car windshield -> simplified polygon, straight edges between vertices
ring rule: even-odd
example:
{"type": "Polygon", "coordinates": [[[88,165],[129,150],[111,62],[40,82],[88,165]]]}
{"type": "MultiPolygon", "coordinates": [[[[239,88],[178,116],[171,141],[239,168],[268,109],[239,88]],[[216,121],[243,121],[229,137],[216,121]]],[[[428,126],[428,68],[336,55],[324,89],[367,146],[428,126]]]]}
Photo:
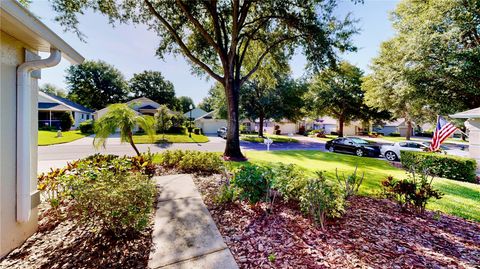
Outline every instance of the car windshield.
{"type": "Polygon", "coordinates": [[[351,140],[352,141],[357,144],[369,144],[369,142],[365,140],[358,138],[350,138],[351,140]]]}

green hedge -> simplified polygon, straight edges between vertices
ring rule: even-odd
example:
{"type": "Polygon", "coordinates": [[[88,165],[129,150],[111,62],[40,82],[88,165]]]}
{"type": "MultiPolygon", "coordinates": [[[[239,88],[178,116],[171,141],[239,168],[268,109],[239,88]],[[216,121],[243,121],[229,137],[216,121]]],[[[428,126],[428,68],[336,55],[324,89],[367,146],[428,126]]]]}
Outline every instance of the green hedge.
{"type": "Polygon", "coordinates": [[[426,152],[401,151],[401,162],[403,167],[409,170],[413,168],[418,172],[422,172],[426,170],[431,174],[437,176],[461,181],[476,182],[476,162],[474,159],[436,153],[426,152]]]}
{"type": "Polygon", "coordinates": [[[92,134],[94,132],[93,127],[93,122],[92,120],[88,120],[79,124],[79,128],[81,132],[81,133],[86,134],[92,134]]]}

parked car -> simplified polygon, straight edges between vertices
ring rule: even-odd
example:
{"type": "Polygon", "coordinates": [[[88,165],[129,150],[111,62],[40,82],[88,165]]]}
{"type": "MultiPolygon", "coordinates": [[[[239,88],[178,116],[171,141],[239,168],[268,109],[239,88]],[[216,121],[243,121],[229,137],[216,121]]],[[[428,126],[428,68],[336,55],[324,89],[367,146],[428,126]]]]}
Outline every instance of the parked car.
{"type": "Polygon", "coordinates": [[[217,130],[217,136],[221,137],[222,138],[226,139],[227,135],[227,127],[221,127],[221,128],[217,130]]]}
{"type": "MultiPolygon", "coordinates": [[[[390,145],[383,145],[381,148],[381,153],[387,160],[392,161],[396,161],[400,160],[400,151],[424,151],[430,147],[430,143],[421,141],[403,141],[401,142],[397,142],[390,145]]],[[[466,151],[455,149],[451,149],[441,144],[440,149],[446,154],[461,156],[466,156],[466,151]]]]}
{"type": "Polygon", "coordinates": [[[347,137],[343,138],[339,138],[328,141],[325,146],[328,151],[332,152],[336,152],[349,153],[354,154],[360,157],[365,156],[378,157],[380,154],[380,147],[376,144],[365,140],[360,138],[352,137],[347,137]]]}

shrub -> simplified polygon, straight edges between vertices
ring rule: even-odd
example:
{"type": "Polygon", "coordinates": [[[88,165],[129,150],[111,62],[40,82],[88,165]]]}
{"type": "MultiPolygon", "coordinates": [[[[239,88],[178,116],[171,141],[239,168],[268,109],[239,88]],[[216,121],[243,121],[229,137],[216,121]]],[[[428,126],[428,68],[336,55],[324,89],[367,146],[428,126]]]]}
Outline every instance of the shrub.
{"type": "Polygon", "coordinates": [[[233,185],[229,184],[222,184],[217,194],[213,197],[213,201],[218,204],[230,203],[235,201],[238,197],[238,191],[233,185]]]}
{"type": "Polygon", "coordinates": [[[133,231],[141,231],[148,225],[150,214],[153,208],[153,202],[156,191],[154,183],[150,179],[153,154],[145,154],[135,157],[119,157],[112,155],[103,155],[97,154],[72,163],[68,163],[65,168],[53,170],[49,173],[40,175],[38,187],[54,209],[60,209],[59,205],[66,205],[70,216],[92,227],[98,231],[110,231],[117,235],[133,231]]]}
{"type": "Polygon", "coordinates": [[[302,191],[306,184],[307,180],[305,176],[305,171],[301,170],[299,166],[292,164],[286,164],[280,163],[272,168],[273,176],[272,182],[272,186],[286,201],[291,200],[299,200],[302,191]]]}
{"type": "Polygon", "coordinates": [[[429,178],[428,174],[421,173],[419,179],[413,172],[408,178],[401,180],[397,180],[392,177],[387,177],[382,183],[386,195],[395,199],[403,210],[405,211],[412,207],[417,212],[424,212],[426,205],[431,198],[440,199],[443,194],[432,188],[433,177],[429,178]]]}
{"type": "Polygon", "coordinates": [[[302,192],[300,199],[300,206],[303,212],[309,215],[316,225],[320,224],[321,230],[325,229],[325,222],[327,217],[334,218],[341,217],[345,211],[345,202],[344,195],[337,186],[327,181],[322,172],[317,172],[318,178],[308,180],[302,192]]]}
{"type": "Polygon", "coordinates": [[[167,130],[166,133],[179,134],[186,134],[187,132],[187,131],[186,127],[181,126],[179,127],[173,126],[167,130]]]}
{"type": "Polygon", "coordinates": [[[400,137],[401,136],[400,133],[396,132],[391,132],[393,133],[388,134],[388,136],[393,137],[400,137]]]}
{"type": "Polygon", "coordinates": [[[358,166],[356,166],[354,172],[350,175],[346,177],[343,173],[341,178],[338,174],[338,170],[336,168],[336,178],[345,195],[345,198],[347,198],[358,193],[358,190],[362,183],[364,178],[364,172],[360,178],[357,174],[357,170],[358,166]]]}
{"type": "Polygon", "coordinates": [[[428,171],[428,173],[432,175],[461,181],[476,182],[476,162],[474,159],[428,152],[401,151],[401,163],[404,168],[410,171],[421,172],[428,171]]]}
{"type": "Polygon", "coordinates": [[[173,150],[167,150],[160,155],[160,164],[166,168],[175,169],[181,172],[190,173],[198,173],[209,174],[218,173],[222,172],[223,166],[223,162],[218,154],[210,152],[173,150]]]}
{"type": "Polygon", "coordinates": [[[62,131],[69,131],[74,123],[74,120],[72,116],[69,112],[65,112],[60,115],[60,127],[62,131]]]}
{"type": "Polygon", "coordinates": [[[81,132],[81,133],[86,134],[92,134],[94,132],[93,129],[93,122],[92,120],[88,120],[79,124],[79,128],[81,132]]]}
{"type": "Polygon", "coordinates": [[[260,201],[269,201],[269,193],[272,176],[272,172],[269,168],[263,167],[256,165],[246,165],[240,167],[234,174],[232,182],[233,185],[239,188],[239,199],[249,201],[252,205],[260,201]]]}
{"type": "Polygon", "coordinates": [[[112,231],[115,235],[119,235],[133,231],[140,232],[148,226],[151,213],[153,209],[153,204],[156,191],[153,181],[147,176],[137,172],[132,172],[117,174],[110,170],[105,170],[101,169],[94,177],[90,174],[82,174],[71,177],[67,184],[70,189],[74,202],[72,206],[72,212],[77,219],[99,231],[112,231]]]}
{"type": "Polygon", "coordinates": [[[274,134],[279,135],[281,134],[280,126],[279,125],[275,125],[274,128],[274,134]]]}

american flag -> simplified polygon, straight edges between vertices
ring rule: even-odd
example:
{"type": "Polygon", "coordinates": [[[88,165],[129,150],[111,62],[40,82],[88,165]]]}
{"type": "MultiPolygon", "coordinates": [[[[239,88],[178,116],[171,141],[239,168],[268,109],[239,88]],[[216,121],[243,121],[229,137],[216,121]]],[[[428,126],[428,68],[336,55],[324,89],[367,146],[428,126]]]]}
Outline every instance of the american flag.
{"type": "Polygon", "coordinates": [[[440,146],[450,135],[454,133],[457,129],[455,126],[446,120],[441,116],[438,116],[435,132],[434,132],[430,148],[431,151],[437,151],[440,147],[440,146]]]}

